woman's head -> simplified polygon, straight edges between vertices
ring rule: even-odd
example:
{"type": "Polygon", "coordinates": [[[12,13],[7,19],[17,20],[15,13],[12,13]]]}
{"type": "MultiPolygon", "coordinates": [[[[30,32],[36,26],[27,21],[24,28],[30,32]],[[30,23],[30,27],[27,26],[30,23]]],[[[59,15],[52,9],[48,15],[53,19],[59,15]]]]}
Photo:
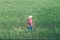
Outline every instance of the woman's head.
{"type": "Polygon", "coordinates": [[[34,16],[29,15],[31,16],[28,16],[28,19],[30,19],[34,16]]]}

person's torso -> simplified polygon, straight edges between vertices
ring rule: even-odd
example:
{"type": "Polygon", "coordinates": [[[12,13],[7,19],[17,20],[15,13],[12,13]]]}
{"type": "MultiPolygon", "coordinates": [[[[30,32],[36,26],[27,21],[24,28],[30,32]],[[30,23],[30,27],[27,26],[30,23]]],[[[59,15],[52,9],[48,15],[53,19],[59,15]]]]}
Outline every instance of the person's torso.
{"type": "Polygon", "coordinates": [[[28,24],[31,25],[32,23],[32,19],[28,19],[28,24]]]}

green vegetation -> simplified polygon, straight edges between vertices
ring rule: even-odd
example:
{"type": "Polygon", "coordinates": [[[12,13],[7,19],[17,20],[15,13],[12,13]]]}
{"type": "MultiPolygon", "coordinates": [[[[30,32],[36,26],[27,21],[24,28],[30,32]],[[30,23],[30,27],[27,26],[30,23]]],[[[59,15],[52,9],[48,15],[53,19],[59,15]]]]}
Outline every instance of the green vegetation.
{"type": "Polygon", "coordinates": [[[0,0],[0,39],[4,38],[7,39],[13,39],[11,38],[15,39],[19,39],[24,38],[24,39],[28,38],[29,40],[29,38],[34,39],[35,38],[39,39],[40,37],[40,40],[49,40],[51,37],[51,40],[60,40],[59,38],[60,36],[60,0],[0,0]],[[27,23],[27,17],[30,15],[34,16],[33,17],[34,26],[33,27],[33,31],[32,32],[28,32],[27,30],[27,26],[26,21],[27,23]]]}

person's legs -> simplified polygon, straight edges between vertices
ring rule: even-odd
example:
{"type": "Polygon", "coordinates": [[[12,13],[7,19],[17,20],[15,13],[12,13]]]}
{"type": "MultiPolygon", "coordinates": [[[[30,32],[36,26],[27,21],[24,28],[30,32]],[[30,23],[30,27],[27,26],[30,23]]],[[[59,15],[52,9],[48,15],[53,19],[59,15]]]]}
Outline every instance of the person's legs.
{"type": "Polygon", "coordinates": [[[32,31],[32,26],[30,26],[30,30],[32,31]]]}
{"type": "Polygon", "coordinates": [[[30,31],[30,26],[28,26],[28,31],[30,31]]]}
{"type": "Polygon", "coordinates": [[[28,31],[32,31],[32,26],[28,26],[28,31]]]}

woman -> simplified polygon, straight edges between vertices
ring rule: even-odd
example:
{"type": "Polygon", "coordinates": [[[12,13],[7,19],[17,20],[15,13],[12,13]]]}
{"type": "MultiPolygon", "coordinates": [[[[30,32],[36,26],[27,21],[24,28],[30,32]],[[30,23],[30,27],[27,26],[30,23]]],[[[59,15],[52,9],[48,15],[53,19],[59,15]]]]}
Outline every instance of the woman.
{"type": "Polygon", "coordinates": [[[32,20],[32,16],[28,16],[28,31],[32,31],[33,21],[32,20]]]}

